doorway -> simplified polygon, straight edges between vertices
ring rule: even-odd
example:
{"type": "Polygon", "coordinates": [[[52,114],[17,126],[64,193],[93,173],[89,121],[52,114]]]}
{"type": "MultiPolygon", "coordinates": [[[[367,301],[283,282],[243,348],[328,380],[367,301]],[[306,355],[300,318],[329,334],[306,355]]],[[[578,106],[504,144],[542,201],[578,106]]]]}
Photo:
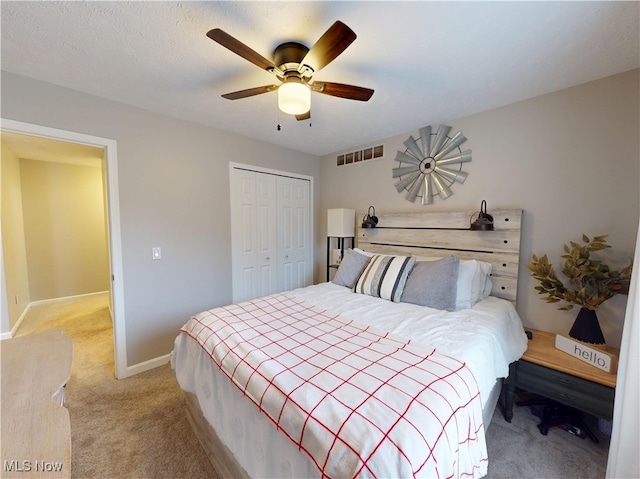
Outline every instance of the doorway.
{"type": "MultiPolygon", "coordinates": [[[[127,367],[124,328],[124,316],[122,270],[122,255],[121,250],[117,174],[116,142],[112,140],[61,130],[9,120],[3,119],[1,128],[4,135],[24,135],[31,138],[36,142],[42,142],[46,140],[74,145],[78,148],[86,147],[97,149],[103,153],[99,166],[102,172],[103,196],[105,228],[107,238],[108,264],[107,272],[109,284],[109,300],[113,323],[114,362],[116,378],[123,378],[127,376],[127,367]]],[[[4,243],[0,264],[2,268],[1,274],[8,281],[5,264],[7,258],[4,254],[4,243]]],[[[10,336],[12,331],[6,331],[8,322],[3,320],[1,334],[5,337],[10,336]]],[[[2,301],[8,303],[12,298],[3,296],[2,301]]],[[[5,296],[7,291],[2,291],[5,296]]]]}

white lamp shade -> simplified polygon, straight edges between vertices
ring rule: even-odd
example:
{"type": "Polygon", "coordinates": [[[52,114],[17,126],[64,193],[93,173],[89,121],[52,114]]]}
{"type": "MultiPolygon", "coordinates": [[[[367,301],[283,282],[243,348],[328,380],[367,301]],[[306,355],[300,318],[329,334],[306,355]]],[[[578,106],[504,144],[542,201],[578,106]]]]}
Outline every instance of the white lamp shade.
{"type": "Polygon", "coordinates": [[[310,98],[311,92],[308,86],[302,83],[294,81],[289,81],[282,84],[278,89],[278,106],[280,110],[287,114],[298,115],[306,113],[310,110],[310,98]]]}
{"type": "Polygon", "coordinates": [[[355,237],[355,209],[328,209],[327,236],[332,237],[355,237]]]}

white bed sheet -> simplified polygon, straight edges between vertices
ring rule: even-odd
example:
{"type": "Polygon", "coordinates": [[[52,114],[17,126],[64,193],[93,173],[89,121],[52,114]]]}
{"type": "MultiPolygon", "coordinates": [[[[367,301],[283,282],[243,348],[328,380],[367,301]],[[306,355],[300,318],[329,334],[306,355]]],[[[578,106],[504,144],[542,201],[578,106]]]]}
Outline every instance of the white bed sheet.
{"type": "MultiPolygon", "coordinates": [[[[465,362],[476,377],[484,407],[497,378],[507,377],[509,363],[519,359],[526,348],[527,340],[520,320],[511,302],[490,297],[467,310],[447,312],[404,303],[395,303],[354,293],[348,289],[329,282],[296,290],[291,293],[301,300],[341,315],[345,318],[368,324],[427,346],[435,347],[440,353],[449,355],[465,362]]],[[[172,362],[178,381],[183,390],[196,394],[205,417],[251,477],[316,477],[319,471],[305,454],[300,453],[292,442],[277,430],[241,392],[223,375],[195,341],[182,334],[177,337],[172,362]]]]}

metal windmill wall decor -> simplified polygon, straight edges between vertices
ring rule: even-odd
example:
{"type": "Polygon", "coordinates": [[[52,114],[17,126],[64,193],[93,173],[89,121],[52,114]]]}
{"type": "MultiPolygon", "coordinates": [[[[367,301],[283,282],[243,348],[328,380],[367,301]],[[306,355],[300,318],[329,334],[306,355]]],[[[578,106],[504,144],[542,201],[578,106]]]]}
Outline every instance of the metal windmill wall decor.
{"type": "Polygon", "coordinates": [[[434,196],[438,195],[444,200],[453,194],[451,187],[454,182],[463,183],[469,174],[462,170],[462,164],[471,161],[471,150],[461,151],[460,146],[467,138],[459,131],[452,137],[447,136],[452,128],[446,125],[440,125],[436,133],[432,133],[432,126],[425,126],[419,130],[420,136],[417,141],[411,136],[403,142],[407,149],[403,152],[398,151],[395,159],[400,165],[392,170],[393,178],[400,179],[395,185],[399,194],[406,190],[406,199],[413,203],[419,196],[423,205],[432,204],[434,196]]]}

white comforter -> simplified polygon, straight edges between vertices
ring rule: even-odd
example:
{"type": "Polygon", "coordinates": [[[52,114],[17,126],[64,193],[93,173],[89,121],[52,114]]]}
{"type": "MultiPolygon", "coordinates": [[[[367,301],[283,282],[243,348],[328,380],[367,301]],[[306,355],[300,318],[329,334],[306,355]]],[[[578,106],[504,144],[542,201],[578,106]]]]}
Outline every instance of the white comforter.
{"type": "Polygon", "coordinates": [[[509,364],[519,359],[527,348],[527,340],[521,321],[511,302],[490,296],[471,308],[453,312],[448,312],[406,303],[392,303],[378,298],[352,293],[350,289],[328,282],[293,291],[297,298],[339,314],[344,318],[358,321],[409,339],[425,346],[434,347],[437,351],[465,362],[475,376],[479,387],[483,405],[497,379],[507,377],[509,364]]]}
{"type": "MultiPolygon", "coordinates": [[[[441,358],[440,354],[456,358],[465,363],[474,376],[465,377],[461,384],[471,384],[480,390],[479,396],[471,390],[470,399],[465,399],[461,402],[471,410],[472,421],[458,425],[458,440],[462,441],[460,448],[448,446],[447,450],[469,449],[477,464],[461,462],[458,455],[452,462],[440,448],[433,462],[421,473],[451,476],[481,477],[486,471],[486,453],[479,409],[480,398],[487,397],[497,377],[507,376],[509,363],[519,358],[526,347],[526,341],[520,321],[510,303],[493,298],[487,299],[470,310],[448,313],[408,304],[395,304],[387,301],[356,294],[345,288],[329,283],[293,291],[286,294],[307,309],[311,304],[331,317],[339,316],[340,321],[369,326],[376,330],[389,331],[394,335],[410,339],[409,349],[424,351],[437,350],[436,356],[441,358]],[[442,466],[448,460],[455,470],[442,466]]],[[[185,330],[194,337],[209,334],[201,321],[208,314],[204,313],[186,325],[185,330]]],[[[223,369],[220,359],[229,356],[229,349],[226,344],[222,348],[219,341],[205,339],[202,343],[210,342],[210,355],[218,357],[216,362],[223,369]],[[225,351],[221,356],[217,346],[225,351]]],[[[343,476],[348,471],[339,454],[327,462],[330,467],[323,472],[343,476]]],[[[422,448],[412,448],[409,441],[403,447],[408,454],[419,454],[422,448]]],[[[243,353],[240,348],[234,354],[233,368],[237,368],[243,353]]],[[[445,416],[459,422],[464,415],[448,411],[445,416]]],[[[180,377],[184,374],[184,368],[177,367],[176,372],[183,371],[178,377],[181,385],[188,382],[180,377]]],[[[308,450],[306,444],[297,444],[313,457],[314,452],[308,450]]],[[[176,351],[185,339],[179,337],[176,341],[176,351]]],[[[390,470],[380,469],[377,473],[388,474],[390,470]]],[[[361,471],[365,476],[370,476],[372,471],[361,471]]],[[[452,434],[445,429],[445,435],[452,434]]],[[[390,461],[382,459],[381,464],[390,461]]],[[[379,467],[372,461],[372,467],[379,467]]],[[[230,370],[227,363],[227,376],[230,370]]]]}

